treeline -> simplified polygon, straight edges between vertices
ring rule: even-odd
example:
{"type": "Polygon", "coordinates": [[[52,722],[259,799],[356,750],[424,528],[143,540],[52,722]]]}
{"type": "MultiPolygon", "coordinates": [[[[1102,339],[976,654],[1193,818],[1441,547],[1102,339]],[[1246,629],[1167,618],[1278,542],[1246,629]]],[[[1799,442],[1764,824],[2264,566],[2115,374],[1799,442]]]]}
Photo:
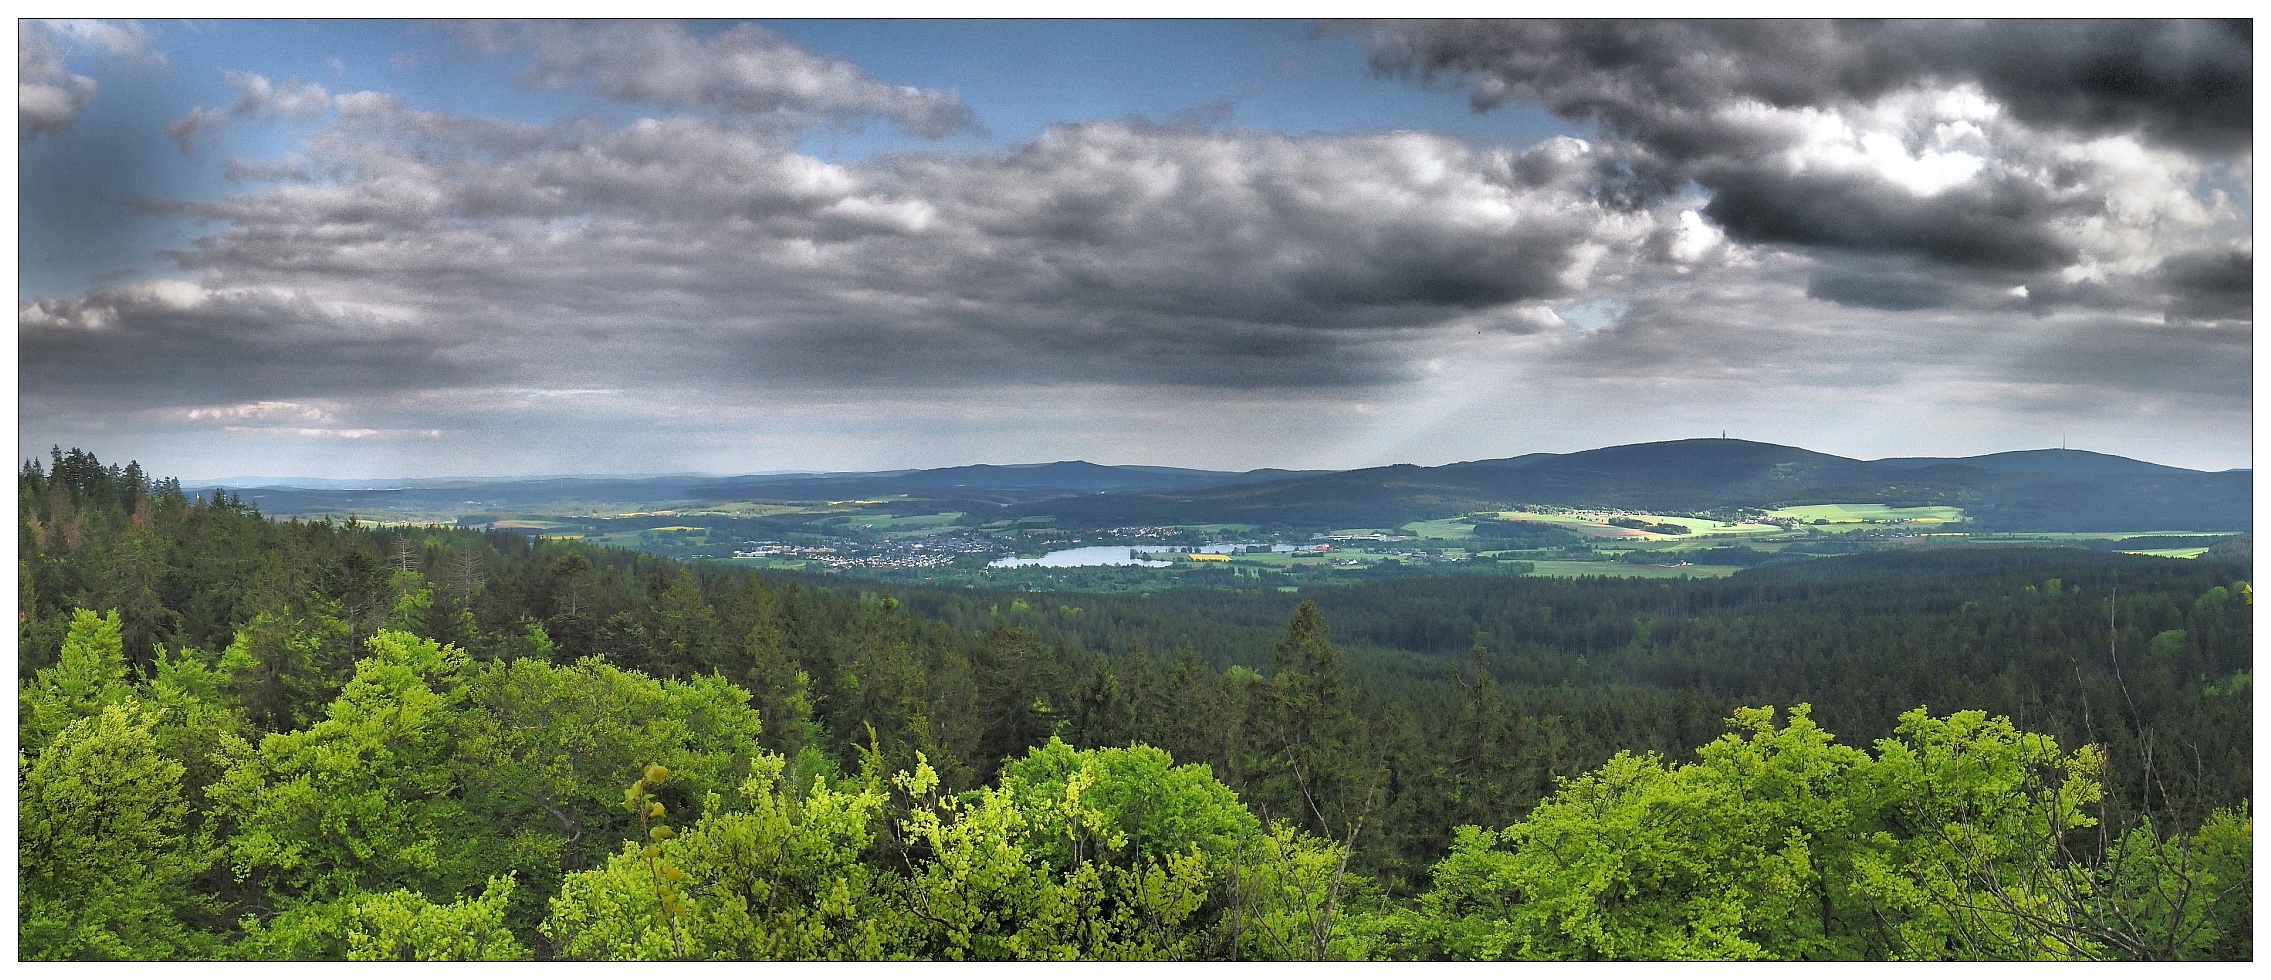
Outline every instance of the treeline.
{"type": "Polygon", "coordinates": [[[200,499],[74,450],[21,472],[20,922],[24,957],[665,956],[2244,956],[2250,594],[2233,567],[2063,552],[1841,560],[1706,583],[1427,580],[1285,595],[1034,596],[915,589],[863,594],[513,535],[272,521],[223,495],[200,499]],[[1570,854],[1551,817],[1627,806],[1662,846],[1593,854],[1587,876],[1554,878],[1539,854],[1570,854]],[[1688,893],[1673,867],[1757,876],[1753,892],[1688,893]],[[1872,750],[1836,745],[1812,723],[1879,732],[1897,715],[1901,731],[1872,750]],[[2004,768],[1896,769],[1936,746],[2004,768]],[[1811,701],[1816,711],[1780,727],[1740,705],[1811,701]],[[1764,794],[1787,805],[1721,826],[1764,794]],[[1685,830],[1643,814],[1676,812],[1705,821],[1685,830]],[[1787,923],[1796,901],[1814,912],[1812,932],[1787,923]],[[1747,783],[1788,763],[1811,775],[1747,783]],[[671,771],[625,794],[649,764],[671,771]]]}

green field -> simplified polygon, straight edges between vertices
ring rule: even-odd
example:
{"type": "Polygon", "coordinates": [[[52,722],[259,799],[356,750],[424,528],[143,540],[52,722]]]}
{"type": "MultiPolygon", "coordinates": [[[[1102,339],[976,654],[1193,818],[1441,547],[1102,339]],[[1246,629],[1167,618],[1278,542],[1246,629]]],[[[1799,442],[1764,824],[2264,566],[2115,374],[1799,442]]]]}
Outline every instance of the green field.
{"type": "Polygon", "coordinates": [[[957,524],[964,515],[960,512],[941,512],[930,514],[908,515],[895,515],[876,513],[856,513],[827,522],[849,529],[873,530],[889,537],[918,536],[931,534],[957,524]]]}
{"type": "Polygon", "coordinates": [[[1331,561],[1354,557],[1369,560],[1377,560],[1378,556],[1366,552],[1346,550],[1337,547],[1334,551],[1321,553],[1315,552],[1284,553],[1270,552],[1253,552],[1232,557],[1232,564],[1247,564],[1280,567],[1297,564],[1314,566],[1329,565],[1331,561]]]}
{"type": "Polygon", "coordinates": [[[1416,521],[1403,525],[1402,531],[1422,539],[1465,540],[1473,537],[1474,532],[1473,525],[1464,518],[1447,518],[1438,520],[1416,521]]]}
{"type": "Polygon", "coordinates": [[[1801,506],[1777,509],[1768,513],[1769,517],[1789,518],[1807,522],[1818,520],[1831,524],[1894,523],[1952,524],[1963,521],[1962,509],[1949,506],[1899,507],[1875,503],[1839,503],[1801,506]]]}
{"type": "Polygon", "coordinates": [[[1525,511],[1501,511],[1496,514],[1497,518],[1504,520],[1530,521],[1571,526],[1603,526],[1598,519],[1576,512],[1560,512],[1548,513],[1525,511]]]}
{"type": "Polygon", "coordinates": [[[802,558],[786,558],[774,556],[755,558],[741,558],[729,559],[734,565],[770,570],[784,570],[789,571],[804,570],[808,568],[807,560],[802,558]]]}
{"type": "Polygon", "coordinates": [[[2204,537],[2228,537],[2241,532],[2223,531],[2162,530],[2126,530],[2098,532],[1996,532],[1971,535],[1973,540],[1984,541],[2022,543],[2027,542],[2056,542],[2101,540],[2118,541],[2136,537],[2159,536],[2204,537]]]}
{"type": "Polygon", "coordinates": [[[1749,523],[1731,524],[1704,518],[1640,515],[1631,515],[1656,523],[1678,524],[1690,528],[1692,536],[1713,538],[1784,533],[1784,529],[1774,525],[1749,523]]]}
{"type": "Polygon", "coordinates": [[[1672,535],[1609,526],[1606,522],[1612,517],[1631,517],[1657,524],[1674,524],[1689,528],[1693,537],[1721,537],[1787,533],[1784,528],[1763,524],[1728,524],[1705,518],[1645,514],[1620,511],[1571,511],[1548,513],[1521,511],[1502,511],[1497,514],[1498,519],[1547,523],[1590,536],[1634,540],[1681,540],[1690,536],[1672,535]]]}
{"type": "MultiPolygon", "coordinates": [[[[1281,565],[1294,556],[1287,554],[1260,552],[1254,552],[1230,557],[1233,563],[1268,565],[1281,565]]],[[[1187,553],[1165,550],[1151,550],[1151,546],[1138,545],[1133,548],[1137,557],[1150,557],[1158,560],[1177,561],[1184,561],[1187,553]]]]}
{"type": "Polygon", "coordinates": [[[1214,524],[1174,525],[1177,530],[1189,530],[1204,534],[1223,535],[1240,535],[1249,534],[1259,529],[1260,525],[1241,523],[1220,523],[1214,524]]]}
{"type": "Polygon", "coordinates": [[[818,508],[807,505],[738,502],[703,506],[698,508],[682,510],[678,512],[689,515],[740,517],[764,517],[803,513],[829,513],[832,508],[818,508]]]}

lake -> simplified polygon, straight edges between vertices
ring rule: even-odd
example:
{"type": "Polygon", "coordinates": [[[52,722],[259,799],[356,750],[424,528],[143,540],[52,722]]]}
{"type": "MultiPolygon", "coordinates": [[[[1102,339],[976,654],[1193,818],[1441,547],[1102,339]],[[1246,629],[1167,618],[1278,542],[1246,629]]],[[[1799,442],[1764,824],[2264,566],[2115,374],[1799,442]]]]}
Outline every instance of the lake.
{"type": "Polygon", "coordinates": [[[1136,549],[1130,546],[1091,546],[1049,552],[1040,558],[1003,558],[989,563],[988,567],[1002,568],[1036,566],[1045,567],[1078,567],[1112,565],[1135,565],[1147,567],[1168,567],[1171,563],[1135,559],[1133,554],[1136,549]]]}

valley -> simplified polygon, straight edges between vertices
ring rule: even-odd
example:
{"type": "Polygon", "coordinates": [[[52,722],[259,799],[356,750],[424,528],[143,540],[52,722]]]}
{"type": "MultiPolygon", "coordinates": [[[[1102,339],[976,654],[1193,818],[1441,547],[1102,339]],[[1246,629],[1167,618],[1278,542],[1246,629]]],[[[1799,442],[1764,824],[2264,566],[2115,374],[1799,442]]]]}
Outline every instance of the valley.
{"type": "Polygon", "coordinates": [[[2073,450],[2045,450],[1966,458],[1862,461],[1742,440],[1702,439],[1421,467],[1405,465],[1339,472],[1253,471],[1241,473],[1073,462],[846,474],[417,482],[383,488],[269,485],[228,490],[272,516],[498,530],[780,572],[811,572],[889,581],[1053,591],[1105,591],[1221,587],[1284,589],[1421,574],[1566,577],[1713,578],[1765,564],[1877,550],[2045,544],[2190,558],[2249,528],[2250,472],[2205,473],[2073,450]],[[1050,556],[1099,547],[1130,549],[1111,565],[1050,556]]]}

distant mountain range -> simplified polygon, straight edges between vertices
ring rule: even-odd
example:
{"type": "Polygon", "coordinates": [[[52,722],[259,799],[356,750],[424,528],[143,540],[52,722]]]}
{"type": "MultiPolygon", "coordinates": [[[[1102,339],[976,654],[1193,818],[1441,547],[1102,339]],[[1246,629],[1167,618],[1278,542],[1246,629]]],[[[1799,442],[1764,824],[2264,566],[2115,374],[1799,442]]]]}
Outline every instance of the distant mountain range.
{"type": "Polygon", "coordinates": [[[1567,454],[1546,453],[1427,467],[1400,465],[1296,477],[1253,484],[1035,502],[1009,508],[1014,513],[1045,514],[1080,523],[1194,523],[1202,521],[1303,524],[1378,525],[1517,504],[1611,507],[1658,512],[1687,512],[1845,502],[1958,506],[1981,530],[2243,530],[2251,527],[2252,473],[2244,470],[2209,473],[2072,450],[2044,450],[1971,457],[1863,461],[1779,445],[1727,439],[1699,439],[1620,446],[1567,454]]]}
{"type": "Polygon", "coordinates": [[[781,477],[736,477],[699,484],[687,488],[694,497],[735,499],[750,498],[828,499],[905,494],[1005,503],[1075,494],[1171,492],[1283,480],[1326,472],[1264,469],[1235,473],[1169,467],[1100,465],[1081,461],[1061,461],[1043,464],[1003,465],[982,464],[938,469],[865,474],[828,474],[781,477]]]}
{"type": "Polygon", "coordinates": [[[360,512],[504,509],[578,502],[690,503],[736,501],[820,502],[906,495],[955,503],[995,506],[1085,494],[1163,492],[1301,477],[1326,472],[1265,469],[1235,473],[1168,467],[1099,465],[1080,460],[1042,464],[974,465],[936,469],[841,473],[789,473],[719,477],[695,475],[600,477],[545,477],[528,479],[462,478],[345,481],[324,479],[252,478],[184,484],[187,491],[209,493],[217,488],[276,515],[360,512]]]}
{"type": "Polygon", "coordinates": [[[908,496],[939,502],[945,508],[1057,519],[1082,526],[1219,523],[1307,526],[1387,526],[1417,519],[1524,504],[1603,507],[1682,513],[1820,503],[1871,502],[1962,507],[1976,529],[2056,531],[2157,530],[2238,531],[2251,529],[2252,470],[2203,472],[2079,450],[2032,450],[1959,458],[1913,457],[1863,461],[1791,447],[1731,439],[1698,439],[1619,446],[1567,454],[1541,453],[1428,467],[1405,464],[1343,471],[1256,470],[1239,473],[1147,466],[1108,466],[1076,461],[864,473],[784,474],[715,478],[677,476],[509,481],[405,481],[390,487],[291,486],[239,487],[233,492],[271,514],[299,514],[404,510],[497,510],[574,501],[706,502],[739,501],[809,502],[908,496]]]}

